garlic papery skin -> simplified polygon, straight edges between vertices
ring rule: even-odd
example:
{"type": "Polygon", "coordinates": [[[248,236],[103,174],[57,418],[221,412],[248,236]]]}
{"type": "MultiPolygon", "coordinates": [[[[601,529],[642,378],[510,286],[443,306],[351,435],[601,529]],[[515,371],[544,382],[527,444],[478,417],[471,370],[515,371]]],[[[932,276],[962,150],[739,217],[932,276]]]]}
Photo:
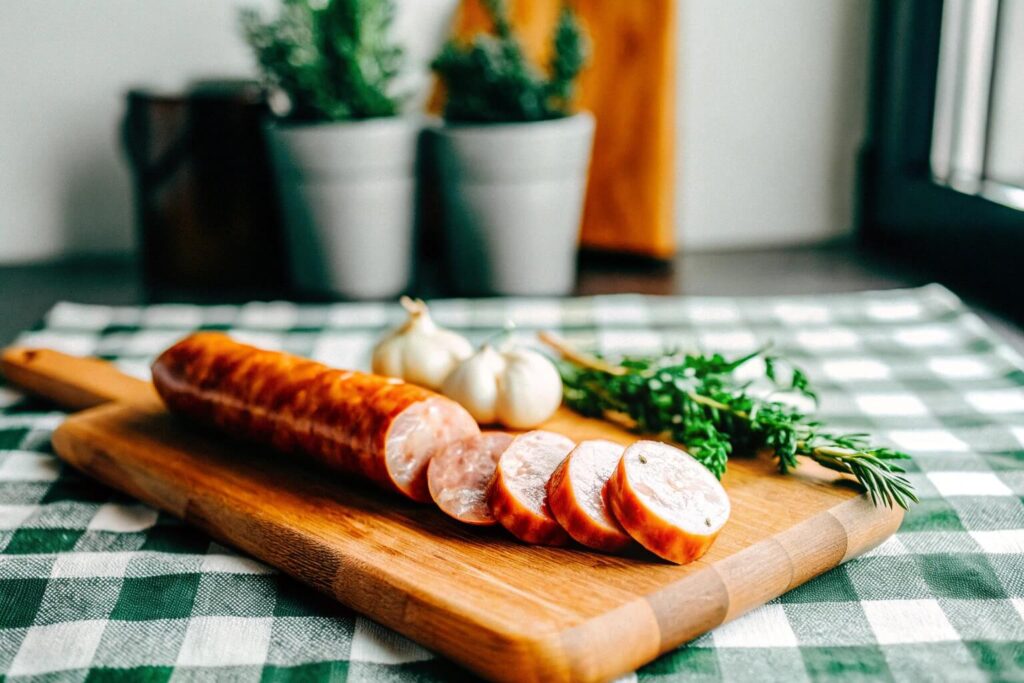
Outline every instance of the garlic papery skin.
{"type": "Polygon", "coordinates": [[[442,393],[464,406],[478,422],[485,424],[498,423],[513,429],[528,429],[538,426],[550,418],[562,402],[562,384],[557,369],[544,355],[531,350],[519,348],[499,352],[486,343],[479,351],[456,367],[442,385],[442,393]]]}
{"type": "Polygon", "coordinates": [[[438,390],[445,379],[459,362],[471,356],[473,349],[468,340],[456,333],[438,326],[430,316],[428,308],[423,301],[402,297],[401,303],[410,315],[405,323],[383,337],[374,349],[372,357],[372,369],[374,373],[398,378],[431,389],[438,390]]]}
{"type": "Polygon", "coordinates": [[[497,378],[505,371],[506,361],[491,345],[484,345],[481,349],[455,367],[442,384],[442,393],[460,404],[481,424],[489,424],[497,422],[498,383],[497,378]]]}

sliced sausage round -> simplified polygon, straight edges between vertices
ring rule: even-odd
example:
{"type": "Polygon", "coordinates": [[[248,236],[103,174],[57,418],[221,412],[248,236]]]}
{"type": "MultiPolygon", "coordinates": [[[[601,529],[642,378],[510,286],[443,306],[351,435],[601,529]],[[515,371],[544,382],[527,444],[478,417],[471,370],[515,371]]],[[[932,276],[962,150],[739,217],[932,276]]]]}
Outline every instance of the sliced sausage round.
{"type": "Polygon", "coordinates": [[[547,485],[548,503],[553,516],[574,540],[587,547],[608,552],[616,552],[628,546],[632,540],[608,509],[603,490],[618,464],[624,451],[624,446],[606,440],[591,440],[579,443],[555,470],[547,485]]]}
{"type": "Polygon", "coordinates": [[[217,333],[197,333],[182,340],[161,354],[152,366],[153,381],[160,396],[172,412],[219,429],[230,435],[293,453],[303,453],[332,468],[365,477],[383,487],[417,501],[430,501],[426,475],[428,460],[451,443],[480,433],[477,425],[469,413],[457,403],[431,391],[396,379],[352,371],[338,370],[288,354],[254,348],[217,333]]]}
{"type": "Polygon", "coordinates": [[[453,443],[431,459],[427,472],[428,488],[434,501],[442,511],[457,520],[472,525],[495,525],[496,521],[487,503],[487,493],[497,465],[498,459],[514,438],[512,434],[490,431],[453,443]]]}
{"type": "Polygon", "coordinates": [[[528,543],[547,545],[563,545],[569,542],[569,537],[551,514],[546,498],[546,486],[550,476],[575,445],[573,441],[559,434],[537,430],[517,436],[501,455],[490,490],[488,502],[493,515],[500,524],[516,537],[528,543]]]}
{"type": "Polygon", "coordinates": [[[710,472],[690,455],[668,444],[651,441],[638,441],[626,449],[606,489],[606,497],[613,514],[629,534],[648,550],[669,561],[684,564],[701,557],[711,545],[730,515],[730,502],[724,488],[710,472]]]}

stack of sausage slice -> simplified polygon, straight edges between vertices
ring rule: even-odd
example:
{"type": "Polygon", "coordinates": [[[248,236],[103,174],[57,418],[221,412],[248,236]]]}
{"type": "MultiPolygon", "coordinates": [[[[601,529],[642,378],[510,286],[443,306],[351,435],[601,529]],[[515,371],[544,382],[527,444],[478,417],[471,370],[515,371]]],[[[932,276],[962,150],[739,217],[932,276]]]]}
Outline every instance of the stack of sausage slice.
{"type": "Polygon", "coordinates": [[[573,540],[584,546],[606,552],[620,552],[635,542],[657,555],[678,564],[692,561],[705,554],[729,516],[730,504],[725,491],[709,471],[682,450],[657,441],[638,441],[627,447],[603,440],[585,441],[578,444],[561,435],[544,431],[533,431],[510,438],[502,449],[496,433],[454,443],[432,460],[428,472],[429,489],[440,508],[455,519],[472,524],[499,524],[525,543],[562,546],[573,540]],[[465,503],[452,506],[453,498],[465,503]]]}
{"type": "Polygon", "coordinates": [[[233,436],[269,445],[283,452],[304,454],[331,468],[358,475],[415,501],[433,501],[448,515],[470,525],[500,525],[526,543],[561,546],[573,542],[605,552],[618,552],[635,542],[663,558],[682,564],[704,554],[730,515],[729,499],[718,481],[690,455],[665,443],[639,440],[626,448],[604,440],[577,443],[559,434],[539,430],[515,436],[499,432],[482,432],[467,411],[450,399],[402,381],[359,372],[338,370],[292,355],[249,347],[218,333],[201,333],[185,338],[160,355],[152,367],[156,389],[172,413],[218,428],[233,436]]]}

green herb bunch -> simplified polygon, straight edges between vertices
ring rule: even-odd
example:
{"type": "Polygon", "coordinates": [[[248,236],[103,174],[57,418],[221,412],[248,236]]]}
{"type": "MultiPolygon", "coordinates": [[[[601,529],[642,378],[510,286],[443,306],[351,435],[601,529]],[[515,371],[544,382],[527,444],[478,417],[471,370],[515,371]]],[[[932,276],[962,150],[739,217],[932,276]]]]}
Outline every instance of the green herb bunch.
{"type": "Polygon", "coordinates": [[[780,394],[795,394],[818,401],[805,373],[792,365],[786,381],[780,381],[780,358],[768,354],[766,348],[731,361],[720,355],[671,353],[651,356],[625,356],[613,364],[598,355],[581,354],[549,334],[542,338],[564,355],[559,367],[563,379],[565,403],[583,415],[615,419],[642,433],[664,435],[684,445],[690,453],[720,479],[725,472],[728,458],[734,453],[773,452],[782,473],[787,473],[798,466],[798,457],[805,456],[833,470],[850,474],[864,487],[875,504],[907,506],[918,499],[897,461],[908,458],[906,454],[884,447],[871,447],[865,434],[835,434],[825,428],[820,422],[780,398],[780,394]],[[775,389],[765,397],[752,394],[750,383],[737,380],[736,370],[757,358],[763,359],[765,379],[775,389]]]}
{"type": "Polygon", "coordinates": [[[279,14],[267,22],[256,9],[246,9],[241,12],[241,24],[247,41],[254,51],[262,74],[270,87],[287,95],[289,102],[288,119],[300,122],[334,121],[389,116],[397,114],[399,101],[389,94],[389,88],[401,65],[402,50],[390,42],[388,30],[393,20],[394,8],[393,0],[327,0],[321,3],[310,0],[284,0],[279,14]]]}
{"type": "Polygon", "coordinates": [[[447,98],[444,108],[444,116],[448,121],[485,123],[504,122],[526,122],[559,118],[570,115],[576,80],[586,62],[587,44],[582,28],[573,10],[567,5],[563,5],[554,31],[551,55],[546,75],[529,62],[511,26],[505,0],[483,0],[493,24],[493,33],[478,35],[468,42],[450,39],[431,65],[446,86],[447,98]]]}

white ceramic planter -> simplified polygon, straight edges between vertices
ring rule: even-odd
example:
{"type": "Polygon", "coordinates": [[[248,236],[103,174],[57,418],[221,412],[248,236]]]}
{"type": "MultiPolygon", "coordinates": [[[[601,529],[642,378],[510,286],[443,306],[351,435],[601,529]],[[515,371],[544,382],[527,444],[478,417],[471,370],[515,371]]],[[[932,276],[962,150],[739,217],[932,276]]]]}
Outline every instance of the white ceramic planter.
{"type": "Polygon", "coordinates": [[[574,286],[579,231],[594,131],[594,119],[589,113],[581,113],[567,118],[531,123],[476,125],[448,125],[431,130],[444,201],[445,233],[451,279],[462,294],[556,295],[570,293],[574,286]]]}
{"type": "Polygon", "coordinates": [[[355,298],[384,298],[396,296],[407,286],[410,278],[413,244],[417,139],[423,122],[412,117],[394,117],[352,122],[298,125],[276,124],[268,125],[267,134],[283,207],[293,286],[301,291],[355,298]]]}

